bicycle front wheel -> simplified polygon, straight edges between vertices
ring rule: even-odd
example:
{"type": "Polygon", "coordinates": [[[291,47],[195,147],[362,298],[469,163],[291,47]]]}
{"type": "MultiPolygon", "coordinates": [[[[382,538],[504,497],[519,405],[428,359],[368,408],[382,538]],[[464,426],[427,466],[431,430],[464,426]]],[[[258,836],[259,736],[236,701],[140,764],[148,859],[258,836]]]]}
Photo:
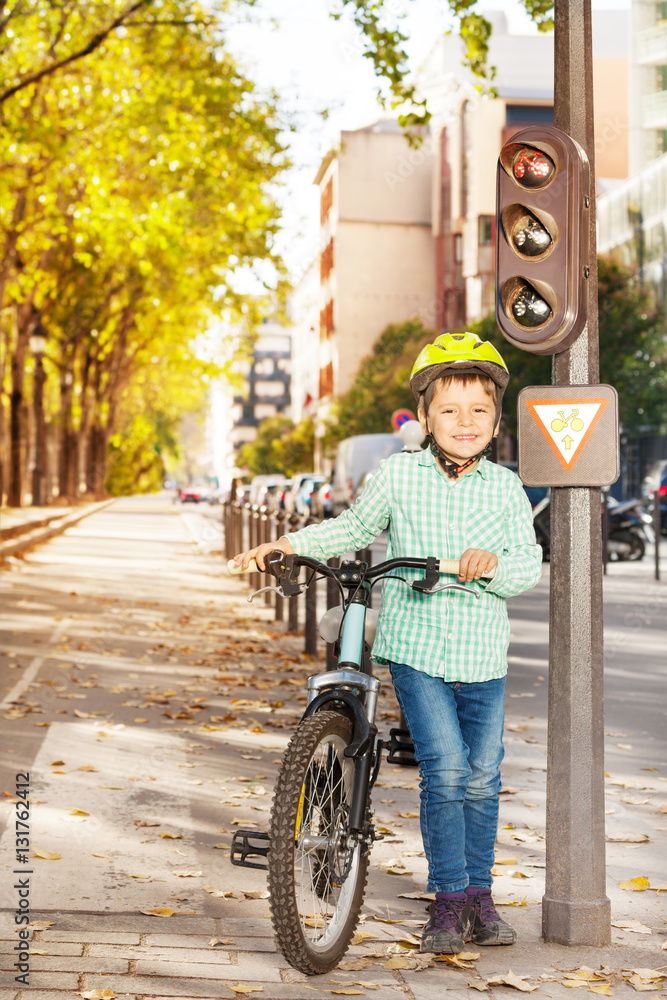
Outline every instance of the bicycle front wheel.
{"type": "Polygon", "coordinates": [[[277,781],[271,812],[268,869],[271,914],[278,945],[289,963],[306,974],[321,974],[334,969],[347,949],[354,934],[365,890],[368,862],[368,846],[350,838],[348,825],[354,776],[354,762],[343,754],[352,739],[353,724],[338,712],[322,711],[302,721],[287,747],[277,781]]]}

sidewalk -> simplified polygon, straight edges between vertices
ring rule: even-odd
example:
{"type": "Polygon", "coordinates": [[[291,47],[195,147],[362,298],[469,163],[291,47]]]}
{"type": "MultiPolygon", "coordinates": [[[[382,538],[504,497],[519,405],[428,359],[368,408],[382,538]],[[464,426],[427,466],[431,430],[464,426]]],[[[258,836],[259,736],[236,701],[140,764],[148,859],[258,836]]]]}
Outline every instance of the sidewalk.
{"type": "MultiPolygon", "coordinates": [[[[540,901],[544,890],[546,729],[544,710],[547,574],[532,596],[512,610],[513,646],[494,892],[520,939],[512,948],[479,949],[457,965],[418,955],[411,945],[425,918],[425,864],[419,832],[417,779],[413,770],[384,765],[373,797],[377,821],[387,832],[374,849],[359,936],[336,973],[308,978],[290,968],[273,944],[263,873],[229,866],[230,835],[241,825],[265,829],[280,755],[303,708],[306,676],[324,667],[303,655],[303,636],[285,636],[263,604],[247,605],[245,584],[222,576],[222,559],[195,551],[177,511],[160,508],[153,521],[143,517],[139,503],[119,501],[33,553],[6,577],[6,604],[16,618],[3,640],[9,686],[2,707],[5,745],[16,754],[12,768],[29,768],[34,783],[33,846],[43,853],[30,865],[35,879],[29,987],[14,983],[16,889],[7,877],[0,891],[0,946],[6,955],[0,1000],[59,1000],[66,996],[221,998],[248,995],[268,1000],[323,1000],[334,995],[360,995],[385,1000],[464,1000],[472,986],[502,1000],[518,989],[494,980],[513,972],[536,997],[565,998],[574,987],[626,1000],[639,989],[667,998],[664,894],[667,890],[667,758],[664,748],[638,760],[624,733],[608,730],[608,893],[612,904],[613,944],[601,950],[545,945],[540,938],[540,901]],[[619,885],[643,878],[635,892],[619,885]],[[39,636],[38,648],[29,647],[29,634],[39,636]]],[[[664,655],[663,628],[667,586],[652,582],[648,562],[613,566],[604,585],[610,608],[611,666],[634,686],[642,643],[664,655]],[[635,603],[649,610],[640,632],[630,615],[635,603]]],[[[2,813],[10,822],[0,843],[9,873],[15,834],[12,795],[6,795],[2,813]]],[[[386,733],[398,714],[382,670],[383,689],[378,724],[386,733]]],[[[653,702],[664,705],[663,676],[653,690],[653,702]]]]}

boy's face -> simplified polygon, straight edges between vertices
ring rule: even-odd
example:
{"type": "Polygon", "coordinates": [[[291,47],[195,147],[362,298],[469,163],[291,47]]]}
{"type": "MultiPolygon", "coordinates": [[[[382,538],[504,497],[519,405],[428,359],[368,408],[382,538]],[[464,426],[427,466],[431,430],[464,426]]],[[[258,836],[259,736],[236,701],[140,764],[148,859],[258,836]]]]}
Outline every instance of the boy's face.
{"type": "MultiPolygon", "coordinates": [[[[440,381],[436,386],[428,411],[428,425],[437,443],[449,460],[460,466],[482,451],[491,440],[494,432],[496,407],[493,398],[486,391],[480,382],[475,380],[464,384],[452,380],[446,387],[440,381]]],[[[420,408],[419,417],[423,432],[427,433],[427,417],[420,408]]]]}

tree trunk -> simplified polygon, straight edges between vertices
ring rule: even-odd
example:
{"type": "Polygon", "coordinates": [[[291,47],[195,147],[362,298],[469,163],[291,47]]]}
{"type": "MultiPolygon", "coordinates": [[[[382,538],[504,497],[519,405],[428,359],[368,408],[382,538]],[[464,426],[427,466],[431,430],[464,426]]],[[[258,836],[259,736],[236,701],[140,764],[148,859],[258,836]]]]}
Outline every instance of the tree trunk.
{"type": "Polygon", "coordinates": [[[18,330],[16,346],[12,357],[11,368],[10,421],[10,479],[8,493],[8,506],[21,507],[23,498],[23,453],[25,445],[24,380],[24,370],[26,349],[28,340],[28,326],[18,330]]]}

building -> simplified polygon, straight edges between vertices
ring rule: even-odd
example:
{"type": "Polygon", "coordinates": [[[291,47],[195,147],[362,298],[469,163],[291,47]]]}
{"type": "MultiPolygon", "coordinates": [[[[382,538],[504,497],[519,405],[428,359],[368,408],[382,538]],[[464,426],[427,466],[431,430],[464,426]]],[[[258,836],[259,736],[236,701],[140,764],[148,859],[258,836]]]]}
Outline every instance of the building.
{"type": "Polygon", "coordinates": [[[631,86],[632,120],[630,151],[630,173],[635,176],[647,165],[667,152],[667,4],[653,0],[632,0],[632,45],[633,49],[631,86]]]}
{"type": "Polygon", "coordinates": [[[434,325],[435,276],[433,266],[434,249],[431,228],[431,196],[433,159],[420,149],[413,149],[395,120],[387,120],[356,131],[342,132],[338,149],[330,152],[323,160],[315,180],[320,189],[321,251],[319,261],[319,328],[317,406],[317,424],[327,417],[332,399],[348,391],[362,361],[387,325],[420,317],[426,326],[434,325]]]}

